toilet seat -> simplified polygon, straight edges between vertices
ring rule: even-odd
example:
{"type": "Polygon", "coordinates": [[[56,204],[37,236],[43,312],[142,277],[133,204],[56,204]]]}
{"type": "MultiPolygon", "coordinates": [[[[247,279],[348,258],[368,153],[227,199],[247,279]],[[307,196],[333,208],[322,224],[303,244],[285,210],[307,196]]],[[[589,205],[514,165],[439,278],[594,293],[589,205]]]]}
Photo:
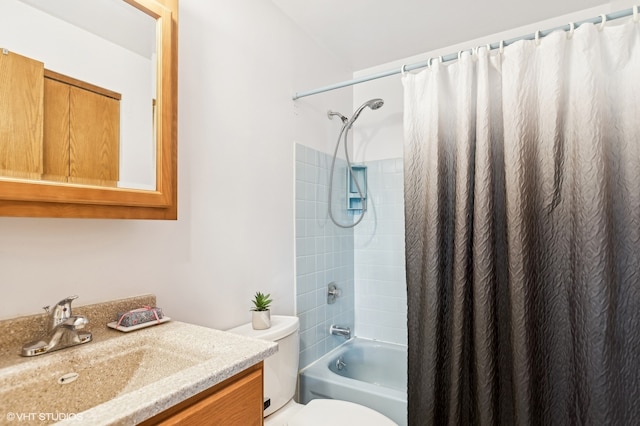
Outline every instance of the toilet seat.
{"type": "Polygon", "coordinates": [[[379,426],[397,426],[397,424],[377,411],[361,405],[346,401],[326,399],[314,399],[307,404],[289,419],[288,426],[352,426],[356,425],[379,426]]]}

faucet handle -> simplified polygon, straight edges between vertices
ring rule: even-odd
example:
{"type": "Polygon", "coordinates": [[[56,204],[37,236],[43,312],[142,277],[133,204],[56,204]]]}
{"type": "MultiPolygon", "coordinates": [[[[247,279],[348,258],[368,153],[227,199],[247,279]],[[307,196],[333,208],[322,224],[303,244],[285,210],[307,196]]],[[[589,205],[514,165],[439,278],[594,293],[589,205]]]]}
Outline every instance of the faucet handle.
{"type": "Polygon", "coordinates": [[[75,295],[74,296],[70,296],[58,302],[50,312],[51,316],[52,323],[52,328],[54,328],[65,321],[71,317],[72,314],[71,303],[79,296],[75,295]]]}
{"type": "Polygon", "coordinates": [[[72,295],[74,296],[69,296],[66,298],[58,302],[57,305],[70,305],[72,301],[78,298],[78,295],[72,295]]]}
{"type": "Polygon", "coordinates": [[[338,289],[338,288],[335,282],[328,283],[327,302],[328,304],[332,304],[335,303],[337,297],[341,296],[342,292],[342,290],[338,289]]]}

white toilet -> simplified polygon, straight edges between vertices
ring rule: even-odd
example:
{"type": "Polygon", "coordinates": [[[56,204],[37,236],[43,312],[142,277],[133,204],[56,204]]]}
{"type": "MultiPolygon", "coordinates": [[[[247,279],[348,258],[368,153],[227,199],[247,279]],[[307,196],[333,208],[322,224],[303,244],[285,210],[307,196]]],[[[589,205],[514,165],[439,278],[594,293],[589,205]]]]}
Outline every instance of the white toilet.
{"type": "Polygon", "coordinates": [[[355,425],[380,426],[389,426],[397,424],[385,416],[367,407],[357,404],[345,401],[325,399],[316,399],[311,401],[306,405],[297,404],[293,399],[296,389],[299,360],[299,318],[291,316],[279,316],[273,315],[271,319],[271,328],[264,330],[254,330],[250,323],[228,330],[233,333],[278,343],[278,352],[264,361],[264,391],[265,405],[270,405],[265,410],[265,425],[272,426],[280,425],[293,426],[351,426],[355,425]]]}

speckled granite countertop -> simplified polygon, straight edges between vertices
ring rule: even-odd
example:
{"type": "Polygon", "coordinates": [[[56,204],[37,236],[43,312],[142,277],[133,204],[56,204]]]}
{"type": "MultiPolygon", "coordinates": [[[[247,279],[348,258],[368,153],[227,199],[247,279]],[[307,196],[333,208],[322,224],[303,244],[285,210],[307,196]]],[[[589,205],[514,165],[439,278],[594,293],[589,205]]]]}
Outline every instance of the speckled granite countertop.
{"type": "Polygon", "coordinates": [[[176,321],[125,333],[109,329],[103,326],[91,327],[93,342],[30,358],[17,357],[15,344],[4,339],[0,354],[0,425],[9,419],[23,424],[45,424],[67,418],[58,424],[133,425],[147,419],[215,385],[274,354],[277,350],[277,343],[253,339],[217,330],[176,321]],[[77,381],[67,385],[58,385],[57,378],[71,371],[80,373],[77,381]],[[29,419],[9,418],[21,414],[31,415],[29,419]],[[42,421],[42,412],[51,417],[53,421],[42,421]]]}
{"type": "Polygon", "coordinates": [[[192,396],[213,386],[259,362],[277,351],[277,343],[246,338],[225,332],[179,322],[170,322],[158,326],[125,334],[122,338],[131,338],[132,345],[136,345],[137,334],[171,334],[173,338],[180,339],[179,344],[184,346],[184,355],[189,355],[191,350],[199,354],[212,350],[212,357],[131,392],[126,393],[88,410],[83,412],[81,422],[66,421],[62,424],[80,423],[96,425],[127,424],[135,424],[153,416],[175,405],[192,396]]]}

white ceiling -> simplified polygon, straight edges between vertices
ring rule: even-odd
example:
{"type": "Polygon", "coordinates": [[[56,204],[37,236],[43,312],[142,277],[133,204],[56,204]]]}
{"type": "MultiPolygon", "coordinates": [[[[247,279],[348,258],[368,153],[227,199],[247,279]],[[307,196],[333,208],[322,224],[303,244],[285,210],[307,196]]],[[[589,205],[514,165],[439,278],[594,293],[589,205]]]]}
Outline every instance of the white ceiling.
{"type": "Polygon", "coordinates": [[[514,28],[573,12],[609,3],[605,0],[424,0],[272,0],[281,10],[306,31],[315,40],[341,58],[356,71],[514,28]]]}

